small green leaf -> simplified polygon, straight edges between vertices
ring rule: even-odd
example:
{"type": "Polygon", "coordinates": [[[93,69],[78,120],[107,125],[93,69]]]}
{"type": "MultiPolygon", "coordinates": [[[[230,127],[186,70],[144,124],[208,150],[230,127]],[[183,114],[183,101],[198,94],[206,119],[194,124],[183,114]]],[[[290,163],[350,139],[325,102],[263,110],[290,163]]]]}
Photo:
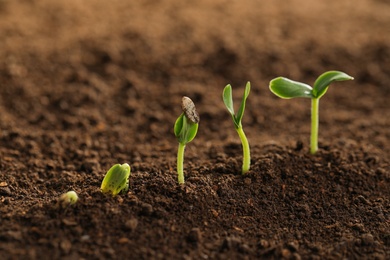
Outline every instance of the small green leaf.
{"type": "Polygon", "coordinates": [[[247,82],[244,93],[237,115],[235,117],[236,121],[236,125],[237,124],[241,126],[241,123],[245,109],[246,101],[249,95],[250,91],[250,86],[251,88],[250,82],[247,82]]]}
{"type": "Polygon", "coordinates": [[[198,129],[198,123],[194,124],[195,123],[190,123],[187,131],[186,139],[186,143],[188,143],[192,141],[195,137],[197,133],[198,129]]]}
{"type": "Polygon", "coordinates": [[[353,80],[354,78],[350,76],[343,72],[337,71],[328,71],[319,76],[315,82],[313,86],[313,95],[315,98],[319,98],[323,96],[326,92],[328,87],[332,82],[336,81],[340,81],[353,80]]]}
{"type": "Polygon", "coordinates": [[[269,87],[272,93],[281,98],[287,99],[299,97],[309,98],[313,98],[312,92],[312,88],[308,85],[300,82],[294,81],[283,77],[279,77],[270,81],[270,83],[269,87]]]}
{"type": "Polygon", "coordinates": [[[109,169],[104,178],[101,185],[101,191],[104,193],[110,193],[114,196],[115,196],[121,192],[123,192],[124,193],[128,191],[129,185],[129,179],[131,170],[129,165],[127,163],[123,164],[116,164],[109,169]]]}
{"type": "Polygon", "coordinates": [[[232,92],[232,88],[230,84],[229,84],[224,88],[223,93],[223,100],[226,107],[231,115],[233,116],[235,115],[233,103],[232,92]]]}
{"type": "Polygon", "coordinates": [[[174,126],[174,133],[176,137],[179,137],[181,130],[182,132],[183,125],[184,111],[177,119],[174,126]]]}

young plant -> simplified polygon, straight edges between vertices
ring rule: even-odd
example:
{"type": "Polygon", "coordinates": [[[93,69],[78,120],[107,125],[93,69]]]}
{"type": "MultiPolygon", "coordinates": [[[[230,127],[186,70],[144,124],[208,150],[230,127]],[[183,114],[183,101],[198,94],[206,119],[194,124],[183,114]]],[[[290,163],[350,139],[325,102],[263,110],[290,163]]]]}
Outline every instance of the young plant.
{"type": "Polygon", "coordinates": [[[122,164],[116,164],[109,169],[104,178],[101,185],[101,191],[104,193],[111,193],[113,197],[120,193],[124,194],[128,191],[129,187],[129,179],[131,171],[130,166],[126,163],[122,164]]]}
{"type": "Polygon", "coordinates": [[[337,81],[353,80],[353,77],[350,76],[343,72],[337,71],[328,71],[319,76],[314,83],[313,87],[303,83],[294,81],[283,77],[279,77],[274,79],[270,81],[269,87],[272,93],[281,98],[285,99],[289,99],[298,97],[309,98],[311,99],[311,127],[310,150],[310,154],[315,154],[318,149],[318,137],[319,115],[319,101],[321,97],[325,94],[329,86],[332,82],[337,81]]]}
{"type": "Polygon", "coordinates": [[[177,164],[178,180],[179,184],[184,184],[184,174],[183,170],[184,158],[184,152],[186,144],[192,141],[195,137],[197,133],[198,129],[198,124],[200,119],[193,102],[190,98],[186,97],[182,97],[182,108],[183,112],[178,118],[175,123],[174,128],[174,133],[179,143],[177,157],[177,164]]]}
{"type": "Polygon", "coordinates": [[[76,204],[76,203],[78,200],[78,196],[76,192],[74,191],[69,191],[69,192],[62,194],[59,199],[57,205],[61,208],[66,208],[72,205],[76,204]]]}
{"type": "Polygon", "coordinates": [[[224,103],[227,109],[231,115],[234,123],[235,128],[238,134],[242,144],[243,150],[243,155],[242,174],[245,174],[250,168],[250,149],[248,141],[246,136],[243,130],[241,122],[244,114],[247,97],[249,96],[250,90],[250,82],[247,82],[240,106],[236,115],[234,111],[232,92],[232,88],[230,84],[225,87],[223,91],[223,95],[222,95],[224,103]]]}

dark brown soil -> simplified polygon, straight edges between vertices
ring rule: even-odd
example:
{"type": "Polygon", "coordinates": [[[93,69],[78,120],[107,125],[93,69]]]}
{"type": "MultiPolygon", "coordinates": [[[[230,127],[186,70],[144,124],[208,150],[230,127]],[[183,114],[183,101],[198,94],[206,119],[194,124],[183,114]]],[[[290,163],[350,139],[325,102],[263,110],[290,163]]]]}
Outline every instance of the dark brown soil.
{"type": "Polygon", "coordinates": [[[273,1],[184,1],[176,0],[156,1],[0,0],[0,259],[367,259],[389,259],[390,255],[390,26],[390,2],[385,0],[273,1]],[[317,76],[327,70],[340,70],[354,76],[356,80],[334,84],[320,102],[320,150],[316,156],[309,155],[310,101],[302,99],[282,100],[269,93],[268,82],[275,77],[284,76],[311,84],[317,76]],[[177,141],[173,133],[173,124],[181,112],[180,104],[183,94],[193,99],[201,118],[198,135],[187,147],[185,155],[186,185],[177,185],[176,164],[177,141]],[[247,80],[253,83],[242,125],[251,144],[252,168],[246,176],[240,175],[242,156],[241,144],[221,97],[225,84],[232,84],[235,100],[239,101],[247,80]],[[113,164],[127,162],[132,166],[129,194],[111,198],[100,193],[100,185],[105,173],[113,164]],[[55,205],[59,196],[70,190],[77,191],[80,201],[73,207],[60,209],[55,205]]]}

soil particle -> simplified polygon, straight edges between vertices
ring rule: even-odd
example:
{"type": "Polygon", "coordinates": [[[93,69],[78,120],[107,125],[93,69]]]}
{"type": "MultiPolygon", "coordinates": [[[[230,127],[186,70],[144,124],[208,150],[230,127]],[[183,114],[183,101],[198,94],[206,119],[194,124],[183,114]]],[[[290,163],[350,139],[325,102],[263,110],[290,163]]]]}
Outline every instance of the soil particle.
{"type": "Polygon", "coordinates": [[[192,243],[197,246],[202,242],[202,234],[199,228],[192,228],[187,237],[188,241],[191,243],[192,243]]]}
{"type": "Polygon", "coordinates": [[[125,222],[125,226],[129,231],[133,231],[136,230],[136,229],[138,225],[138,220],[135,218],[131,218],[133,219],[130,219],[125,222]]]}

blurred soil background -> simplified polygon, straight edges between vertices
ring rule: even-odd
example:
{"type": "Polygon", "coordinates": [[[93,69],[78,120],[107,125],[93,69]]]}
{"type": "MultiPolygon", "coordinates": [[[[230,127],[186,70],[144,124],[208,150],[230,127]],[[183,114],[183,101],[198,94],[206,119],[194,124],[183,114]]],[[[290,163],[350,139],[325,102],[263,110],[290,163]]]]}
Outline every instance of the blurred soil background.
{"type": "Polygon", "coordinates": [[[116,259],[253,259],[257,258],[292,259],[387,259],[390,254],[390,105],[390,0],[335,1],[275,0],[225,0],[187,2],[176,0],[154,1],[0,0],[0,255],[5,259],[116,259]],[[316,156],[308,156],[310,128],[310,101],[305,99],[283,100],[277,98],[268,89],[268,82],[279,75],[310,84],[326,70],[342,70],[356,79],[332,85],[320,103],[320,153],[316,156]],[[173,124],[181,112],[180,104],[183,94],[195,101],[201,119],[198,135],[187,147],[185,158],[186,185],[180,188],[176,182],[176,158],[177,142],[173,134],[173,124]],[[252,168],[247,177],[240,176],[241,144],[221,97],[225,84],[232,84],[235,102],[239,103],[247,80],[253,84],[242,123],[252,148],[252,168]],[[105,173],[113,164],[125,162],[132,166],[129,194],[113,198],[102,195],[98,189],[105,173]],[[56,208],[56,199],[68,190],[76,190],[81,200],[75,207],[64,210],[56,208]]]}

